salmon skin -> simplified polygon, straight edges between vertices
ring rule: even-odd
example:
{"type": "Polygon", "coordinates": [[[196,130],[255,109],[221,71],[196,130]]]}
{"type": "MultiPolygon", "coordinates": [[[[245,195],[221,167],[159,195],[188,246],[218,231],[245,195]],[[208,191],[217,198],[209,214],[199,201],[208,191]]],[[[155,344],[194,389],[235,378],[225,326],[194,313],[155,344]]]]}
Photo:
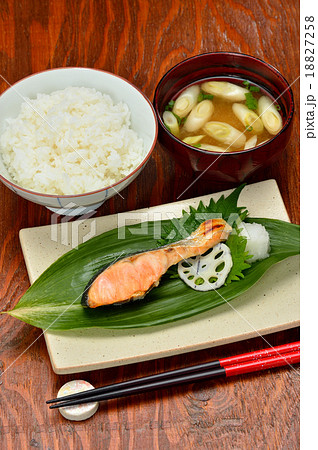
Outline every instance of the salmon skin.
{"type": "Polygon", "coordinates": [[[152,250],[139,253],[125,257],[110,264],[99,271],[89,282],[85,289],[81,300],[82,306],[87,307],[94,308],[105,305],[110,305],[122,303],[143,298],[150,290],[158,285],[161,277],[169,268],[184,259],[204,254],[209,249],[213,247],[221,241],[226,240],[232,230],[231,226],[227,222],[222,219],[209,219],[201,224],[189,237],[174,243],[152,250]]]}

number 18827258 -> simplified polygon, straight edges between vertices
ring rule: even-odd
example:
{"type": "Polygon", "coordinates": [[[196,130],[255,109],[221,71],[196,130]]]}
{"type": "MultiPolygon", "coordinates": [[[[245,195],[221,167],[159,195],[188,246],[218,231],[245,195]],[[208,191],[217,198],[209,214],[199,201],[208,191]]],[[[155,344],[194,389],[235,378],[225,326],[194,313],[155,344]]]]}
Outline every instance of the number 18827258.
{"type": "Polygon", "coordinates": [[[315,65],[314,67],[315,57],[314,38],[315,26],[314,22],[315,22],[314,16],[305,16],[305,55],[304,60],[305,58],[305,77],[314,77],[314,71],[315,65]]]}

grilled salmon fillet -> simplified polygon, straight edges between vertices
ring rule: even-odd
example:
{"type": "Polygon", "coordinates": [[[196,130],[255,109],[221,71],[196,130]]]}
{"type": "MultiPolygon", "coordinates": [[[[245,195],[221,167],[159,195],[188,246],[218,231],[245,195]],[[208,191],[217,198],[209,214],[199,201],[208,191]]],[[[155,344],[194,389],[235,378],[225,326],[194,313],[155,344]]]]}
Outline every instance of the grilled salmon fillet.
{"type": "Polygon", "coordinates": [[[227,222],[222,219],[209,219],[204,222],[188,237],[175,243],[152,250],[136,254],[119,260],[105,268],[90,281],[85,289],[82,299],[82,305],[87,307],[94,308],[104,305],[110,305],[143,298],[151,288],[158,286],[161,277],[170,267],[185,259],[195,256],[204,254],[207,250],[213,247],[221,241],[226,240],[232,230],[231,226],[227,222]]]}

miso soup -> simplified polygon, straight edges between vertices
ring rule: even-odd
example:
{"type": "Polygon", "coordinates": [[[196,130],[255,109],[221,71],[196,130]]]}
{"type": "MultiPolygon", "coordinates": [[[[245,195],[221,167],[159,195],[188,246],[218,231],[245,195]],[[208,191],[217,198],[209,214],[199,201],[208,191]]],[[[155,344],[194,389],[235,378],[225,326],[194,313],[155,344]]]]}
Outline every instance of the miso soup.
{"type": "Polygon", "coordinates": [[[283,125],[283,121],[279,106],[266,90],[246,80],[227,78],[209,78],[187,87],[176,95],[166,106],[163,116],[164,123],[171,133],[181,140],[188,144],[208,151],[219,152],[240,151],[258,146],[270,139],[280,131],[283,125]]]}

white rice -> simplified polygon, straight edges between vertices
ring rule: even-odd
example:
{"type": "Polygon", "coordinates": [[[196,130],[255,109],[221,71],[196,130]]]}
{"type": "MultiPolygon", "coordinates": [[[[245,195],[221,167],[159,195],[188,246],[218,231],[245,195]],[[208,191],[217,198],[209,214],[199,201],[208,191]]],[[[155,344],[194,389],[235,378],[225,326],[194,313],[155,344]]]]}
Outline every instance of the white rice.
{"type": "Polygon", "coordinates": [[[250,254],[254,256],[247,261],[250,263],[252,263],[256,261],[265,259],[269,256],[270,248],[270,238],[268,233],[266,229],[263,225],[256,223],[248,223],[242,222],[240,228],[242,228],[240,235],[247,237],[246,251],[250,254]]]}
{"type": "Polygon", "coordinates": [[[89,88],[79,87],[69,87],[64,90],[56,91],[49,95],[39,93],[34,101],[29,99],[21,105],[21,112],[16,119],[7,119],[5,129],[0,138],[0,151],[4,163],[13,181],[22,187],[42,193],[63,195],[70,194],[79,194],[100,189],[119,181],[130,173],[141,163],[145,156],[143,141],[130,127],[130,112],[127,104],[120,102],[115,105],[110,96],[89,88]]]}

